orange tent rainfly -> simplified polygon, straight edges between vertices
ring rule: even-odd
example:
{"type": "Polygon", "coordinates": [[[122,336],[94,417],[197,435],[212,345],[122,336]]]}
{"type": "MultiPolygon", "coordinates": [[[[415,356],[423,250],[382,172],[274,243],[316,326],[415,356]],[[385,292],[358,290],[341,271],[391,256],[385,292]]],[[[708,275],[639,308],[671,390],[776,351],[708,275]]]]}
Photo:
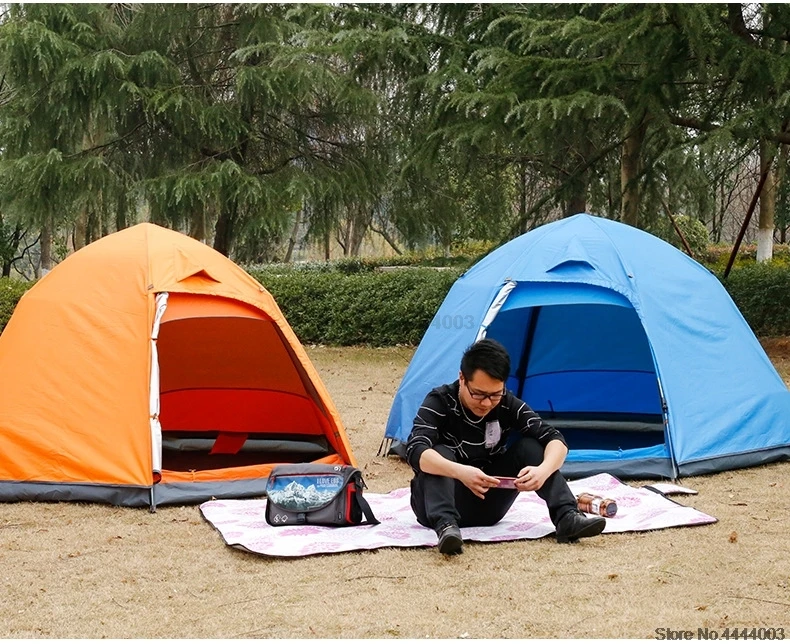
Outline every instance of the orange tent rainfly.
{"type": "Polygon", "coordinates": [[[311,462],[356,464],[338,413],[303,348],[270,294],[232,261],[207,246],[184,235],[150,224],[140,224],[94,242],[63,261],[23,296],[0,339],[0,500],[80,500],[139,506],[264,494],[269,469],[278,462],[311,462]]]}

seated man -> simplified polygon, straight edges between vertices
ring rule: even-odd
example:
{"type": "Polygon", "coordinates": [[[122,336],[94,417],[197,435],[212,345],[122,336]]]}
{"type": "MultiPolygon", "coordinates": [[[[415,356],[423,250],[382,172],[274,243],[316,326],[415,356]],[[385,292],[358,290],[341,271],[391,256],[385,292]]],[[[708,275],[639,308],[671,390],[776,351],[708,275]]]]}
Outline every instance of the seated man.
{"type": "Polygon", "coordinates": [[[433,389],[426,397],[416,416],[406,448],[406,457],[415,474],[411,484],[411,505],[420,524],[435,529],[439,538],[439,551],[445,554],[461,554],[463,543],[459,527],[492,525],[501,520],[512,505],[520,491],[535,491],[547,504],[558,542],[565,543],[600,534],[607,523],[603,517],[588,517],[577,509],[576,499],[559,471],[569,450],[561,433],[546,423],[522,401],[504,388],[510,372],[510,358],[505,348],[495,340],[485,339],[477,342],[467,349],[461,361],[459,379],[453,383],[433,389]],[[497,488],[498,476],[516,477],[516,489],[497,488]]]}

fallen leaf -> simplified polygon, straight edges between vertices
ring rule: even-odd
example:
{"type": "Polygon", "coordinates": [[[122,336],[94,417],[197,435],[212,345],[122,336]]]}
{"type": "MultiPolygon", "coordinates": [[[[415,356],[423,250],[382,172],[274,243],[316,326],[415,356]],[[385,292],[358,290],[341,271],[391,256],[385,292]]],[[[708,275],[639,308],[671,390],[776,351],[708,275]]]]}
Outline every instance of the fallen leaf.
{"type": "Polygon", "coordinates": [[[706,605],[700,605],[695,607],[695,610],[702,611],[707,610],[708,606],[706,605]]]}

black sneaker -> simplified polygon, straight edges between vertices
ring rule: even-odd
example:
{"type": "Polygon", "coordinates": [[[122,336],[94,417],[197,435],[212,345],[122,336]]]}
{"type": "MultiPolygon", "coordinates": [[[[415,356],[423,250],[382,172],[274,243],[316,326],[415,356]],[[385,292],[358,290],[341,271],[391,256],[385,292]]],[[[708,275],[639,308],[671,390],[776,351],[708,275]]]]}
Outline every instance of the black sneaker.
{"type": "Polygon", "coordinates": [[[569,543],[576,542],[579,538],[590,537],[598,535],[604,530],[606,523],[606,518],[599,516],[587,516],[583,513],[579,511],[573,510],[564,515],[557,524],[556,531],[556,538],[559,543],[569,543]]]}
{"type": "Polygon", "coordinates": [[[450,523],[437,530],[437,534],[439,538],[438,548],[441,553],[449,555],[454,555],[461,554],[463,550],[463,541],[459,527],[454,523],[450,523]]]}

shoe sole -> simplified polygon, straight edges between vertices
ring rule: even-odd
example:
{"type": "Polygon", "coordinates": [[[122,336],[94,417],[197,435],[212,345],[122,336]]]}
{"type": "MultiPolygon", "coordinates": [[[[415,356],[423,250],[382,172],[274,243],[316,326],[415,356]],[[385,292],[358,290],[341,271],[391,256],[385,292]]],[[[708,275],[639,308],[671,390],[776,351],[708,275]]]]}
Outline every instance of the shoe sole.
{"type": "Polygon", "coordinates": [[[557,543],[572,543],[577,541],[581,538],[596,536],[602,533],[606,525],[606,519],[600,516],[597,521],[589,524],[576,533],[561,536],[557,536],[557,543]]]}
{"type": "Polygon", "coordinates": [[[439,551],[443,554],[452,555],[461,554],[463,550],[463,540],[455,535],[448,535],[439,542],[439,551]]]}

